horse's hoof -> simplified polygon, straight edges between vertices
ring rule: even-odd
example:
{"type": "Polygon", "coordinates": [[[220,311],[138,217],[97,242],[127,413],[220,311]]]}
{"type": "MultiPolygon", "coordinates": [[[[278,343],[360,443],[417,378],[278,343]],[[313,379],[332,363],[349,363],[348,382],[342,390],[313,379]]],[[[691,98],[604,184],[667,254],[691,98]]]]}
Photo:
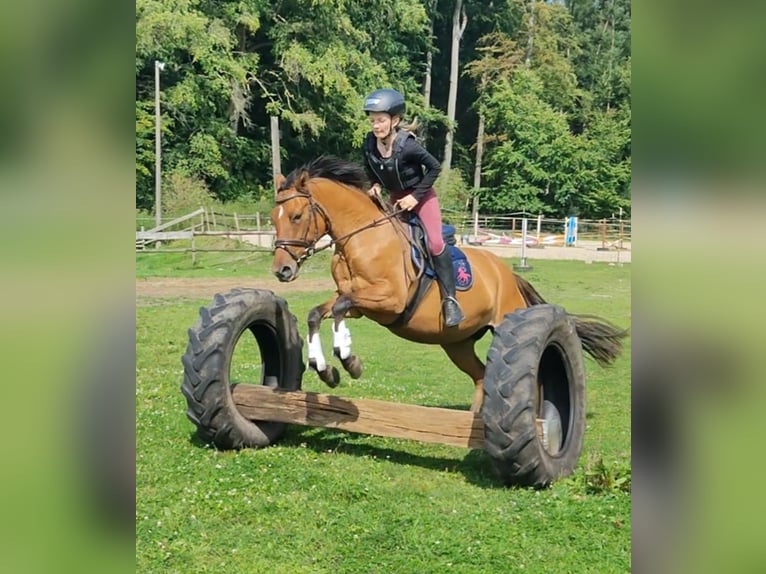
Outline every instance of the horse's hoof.
{"type": "Polygon", "coordinates": [[[333,366],[328,365],[324,370],[318,373],[321,380],[331,388],[337,387],[340,382],[340,374],[337,368],[333,366]]]}
{"type": "Polygon", "coordinates": [[[363,364],[361,360],[356,355],[352,355],[345,360],[342,361],[342,363],[344,368],[349,374],[353,379],[359,379],[363,372],[363,364]]]}

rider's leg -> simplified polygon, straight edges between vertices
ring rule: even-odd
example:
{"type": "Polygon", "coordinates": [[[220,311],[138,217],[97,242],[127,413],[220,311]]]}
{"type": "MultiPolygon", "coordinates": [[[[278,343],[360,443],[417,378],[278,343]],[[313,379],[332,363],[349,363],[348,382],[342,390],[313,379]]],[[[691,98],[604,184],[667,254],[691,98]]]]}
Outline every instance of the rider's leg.
{"type": "Polygon", "coordinates": [[[434,268],[439,280],[445,326],[451,327],[460,323],[465,317],[455,297],[455,283],[454,272],[450,252],[446,248],[442,235],[442,223],[439,205],[435,192],[431,189],[421,200],[415,210],[422,222],[427,236],[428,245],[434,264],[434,268]]]}
{"type": "Polygon", "coordinates": [[[455,297],[455,281],[452,260],[449,250],[445,248],[440,254],[432,256],[434,263],[434,269],[439,279],[439,283],[441,288],[444,322],[447,327],[452,327],[457,325],[465,318],[460,306],[455,297]]]}

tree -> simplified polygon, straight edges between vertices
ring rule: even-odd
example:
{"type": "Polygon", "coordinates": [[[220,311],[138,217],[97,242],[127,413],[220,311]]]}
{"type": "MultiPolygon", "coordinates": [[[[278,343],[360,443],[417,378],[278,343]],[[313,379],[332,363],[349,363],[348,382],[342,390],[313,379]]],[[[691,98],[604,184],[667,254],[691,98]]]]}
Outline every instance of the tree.
{"type": "Polygon", "coordinates": [[[478,214],[479,206],[479,193],[481,186],[481,177],[485,138],[485,115],[482,111],[480,103],[487,92],[490,81],[495,82],[503,79],[510,80],[513,72],[521,60],[521,53],[518,49],[515,42],[502,33],[495,32],[483,36],[479,42],[480,46],[478,50],[480,57],[468,64],[465,71],[468,76],[479,80],[479,98],[478,113],[479,119],[475,147],[476,148],[473,184],[474,191],[473,202],[473,213],[474,217],[478,214]]]}
{"type": "Polygon", "coordinates": [[[582,50],[576,59],[578,77],[584,88],[593,94],[596,107],[603,109],[621,106],[625,101],[626,94],[620,88],[620,74],[619,69],[629,62],[631,50],[631,34],[630,27],[631,5],[629,0],[597,0],[593,2],[581,0],[570,0],[568,6],[578,33],[582,50]]]}
{"type": "Polygon", "coordinates": [[[444,150],[443,170],[448,171],[451,166],[455,128],[454,124],[455,120],[457,96],[459,73],[459,57],[460,41],[467,24],[467,19],[462,0],[456,0],[453,13],[451,47],[449,92],[447,108],[447,114],[448,124],[444,150]]]}

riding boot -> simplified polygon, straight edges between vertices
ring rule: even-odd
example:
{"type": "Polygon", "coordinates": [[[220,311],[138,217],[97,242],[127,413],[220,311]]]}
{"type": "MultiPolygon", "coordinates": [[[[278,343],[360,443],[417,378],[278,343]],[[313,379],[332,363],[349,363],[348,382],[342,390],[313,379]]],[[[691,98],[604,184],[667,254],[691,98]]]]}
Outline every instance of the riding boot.
{"type": "Polygon", "coordinates": [[[433,260],[434,270],[438,276],[442,300],[442,308],[445,326],[450,327],[456,326],[465,318],[460,306],[455,297],[455,281],[454,272],[451,255],[449,249],[445,248],[441,254],[432,256],[433,260]]]}

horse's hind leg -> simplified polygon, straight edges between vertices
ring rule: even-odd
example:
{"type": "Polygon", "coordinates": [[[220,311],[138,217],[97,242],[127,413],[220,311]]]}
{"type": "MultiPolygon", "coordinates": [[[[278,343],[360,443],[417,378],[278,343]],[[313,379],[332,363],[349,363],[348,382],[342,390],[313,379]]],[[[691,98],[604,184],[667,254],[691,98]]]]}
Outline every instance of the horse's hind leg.
{"type": "Polygon", "coordinates": [[[483,399],[483,382],[485,371],[485,366],[476,355],[474,349],[475,341],[471,338],[457,343],[441,345],[452,362],[461,370],[470,376],[474,383],[475,387],[473,400],[471,406],[471,411],[477,413],[481,410],[483,399]]]}
{"type": "Polygon", "coordinates": [[[336,387],[340,381],[340,375],[337,369],[333,366],[327,364],[322,348],[319,333],[321,321],[329,315],[331,309],[337,298],[337,296],[324,303],[313,308],[309,311],[307,320],[309,332],[307,338],[309,367],[314,369],[317,373],[320,379],[332,388],[336,387]]]}

